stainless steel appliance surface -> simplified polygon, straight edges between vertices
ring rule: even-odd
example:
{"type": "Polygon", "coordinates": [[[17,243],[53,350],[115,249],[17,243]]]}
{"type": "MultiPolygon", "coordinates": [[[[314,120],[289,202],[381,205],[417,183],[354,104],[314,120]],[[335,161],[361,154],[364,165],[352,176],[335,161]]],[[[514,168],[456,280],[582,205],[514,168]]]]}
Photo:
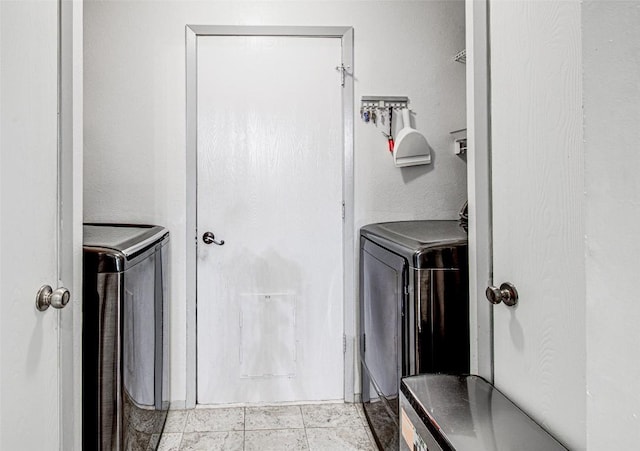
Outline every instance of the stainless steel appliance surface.
{"type": "Polygon", "coordinates": [[[84,224],[83,343],[83,449],[109,450],[147,449],[152,435],[162,432],[168,409],[168,313],[166,292],[169,231],[163,227],[146,225],[108,224],[84,224]]]}
{"type": "Polygon", "coordinates": [[[423,373],[443,373],[460,374],[469,372],[468,273],[467,234],[458,221],[427,220],[380,223],[362,227],[360,236],[360,328],[362,379],[362,395],[365,412],[378,446],[383,449],[398,449],[399,405],[400,377],[423,373]]]}
{"type": "Polygon", "coordinates": [[[403,379],[401,389],[401,450],[458,451],[489,451],[508,450],[531,451],[558,451],[567,449],[493,386],[479,376],[469,375],[456,376],[452,375],[424,374],[403,379]]]}

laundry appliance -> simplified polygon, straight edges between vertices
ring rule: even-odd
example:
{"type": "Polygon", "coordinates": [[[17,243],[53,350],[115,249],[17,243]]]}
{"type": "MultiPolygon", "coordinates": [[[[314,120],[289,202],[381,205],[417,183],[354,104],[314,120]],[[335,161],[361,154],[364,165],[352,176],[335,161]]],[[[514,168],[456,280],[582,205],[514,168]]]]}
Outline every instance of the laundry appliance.
{"type": "Polygon", "coordinates": [[[378,446],[383,449],[399,449],[399,398],[401,377],[425,373],[463,374],[469,372],[469,322],[467,233],[458,220],[425,220],[371,224],[362,228],[360,234],[360,346],[363,407],[378,446]]]}

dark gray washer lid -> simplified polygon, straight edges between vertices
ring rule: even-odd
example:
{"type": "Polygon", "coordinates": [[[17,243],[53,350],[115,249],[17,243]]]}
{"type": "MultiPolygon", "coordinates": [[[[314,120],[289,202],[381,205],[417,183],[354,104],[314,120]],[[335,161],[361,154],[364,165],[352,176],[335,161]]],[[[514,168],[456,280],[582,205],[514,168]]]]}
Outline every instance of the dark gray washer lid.
{"type": "Polygon", "coordinates": [[[467,233],[460,225],[459,220],[415,220],[370,224],[362,227],[360,232],[363,237],[405,258],[414,267],[419,269],[426,268],[439,267],[440,265],[434,263],[429,254],[440,253],[444,250],[454,250],[458,248],[465,248],[460,250],[466,252],[467,241],[467,233]]]}
{"type": "Polygon", "coordinates": [[[85,255],[94,254],[97,259],[98,271],[103,272],[121,271],[137,262],[140,258],[153,251],[156,245],[167,241],[169,237],[169,231],[165,227],[154,225],[108,224],[84,223],[83,232],[84,249],[85,255]]]}
{"type": "Polygon", "coordinates": [[[450,375],[427,374],[403,378],[401,386],[402,392],[424,422],[442,433],[447,442],[456,450],[473,450],[496,451],[514,450],[523,451],[558,451],[567,449],[492,385],[479,376],[471,375],[458,376],[450,375]]]}

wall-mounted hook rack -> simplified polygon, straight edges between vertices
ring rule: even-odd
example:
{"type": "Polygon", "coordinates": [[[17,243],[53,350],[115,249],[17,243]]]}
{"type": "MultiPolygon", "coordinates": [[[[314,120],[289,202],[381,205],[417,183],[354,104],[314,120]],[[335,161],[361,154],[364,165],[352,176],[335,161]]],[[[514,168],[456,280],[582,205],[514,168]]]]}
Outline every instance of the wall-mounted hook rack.
{"type": "Polygon", "coordinates": [[[360,113],[363,121],[378,126],[378,118],[388,126],[388,133],[382,132],[388,142],[388,149],[392,155],[395,167],[401,167],[431,164],[430,148],[425,137],[410,125],[410,111],[408,107],[409,98],[404,96],[362,96],[360,113]],[[396,141],[394,134],[393,120],[394,110],[401,110],[403,118],[401,122],[402,126],[396,141]]]}
{"type": "Polygon", "coordinates": [[[466,64],[466,49],[463,49],[463,50],[456,54],[453,58],[454,61],[464,64],[466,64]]]}
{"type": "Polygon", "coordinates": [[[362,96],[361,101],[361,108],[376,108],[380,109],[399,108],[406,108],[409,101],[409,97],[399,96],[362,96]]]}

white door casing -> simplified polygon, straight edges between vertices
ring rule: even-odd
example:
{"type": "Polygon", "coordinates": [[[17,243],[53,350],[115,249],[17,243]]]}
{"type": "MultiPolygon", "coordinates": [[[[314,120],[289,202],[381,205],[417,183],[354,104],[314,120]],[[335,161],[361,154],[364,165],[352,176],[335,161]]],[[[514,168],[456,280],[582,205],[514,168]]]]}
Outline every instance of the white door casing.
{"type": "Polygon", "coordinates": [[[81,100],[81,91],[76,90],[82,67],[75,63],[80,55],[77,48],[82,39],[78,26],[81,22],[82,5],[75,1],[24,1],[20,2],[0,2],[0,196],[0,283],[2,287],[0,321],[0,449],[79,449],[81,424],[80,342],[81,242],[81,193],[81,139],[77,132],[82,116],[72,116],[81,100]],[[42,285],[51,285],[54,289],[64,284],[72,291],[72,300],[63,310],[49,309],[43,313],[35,309],[35,294],[42,285]]]}
{"type": "Polygon", "coordinates": [[[467,133],[469,148],[467,155],[467,175],[469,219],[468,229],[469,251],[469,283],[470,365],[471,373],[479,375],[493,383],[493,356],[492,307],[486,300],[484,291],[491,280],[491,208],[490,125],[488,39],[488,0],[467,1],[465,6],[466,50],[467,133]]]}
{"type": "Polygon", "coordinates": [[[492,180],[493,226],[493,281],[497,287],[503,282],[513,282],[519,293],[518,306],[509,308],[503,304],[494,306],[494,384],[570,449],[583,449],[585,445],[584,424],[585,420],[584,241],[582,130],[582,87],[580,2],[490,2],[492,180]]]}
{"type": "Polygon", "coordinates": [[[83,26],[83,0],[60,0],[59,100],[59,169],[58,182],[59,186],[58,285],[68,287],[71,292],[71,300],[60,317],[59,356],[61,429],[62,439],[60,448],[66,450],[82,450],[82,307],[83,235],[83,26]]]}
{"type": "Polygon", "coordinates": [[[339,39],[268,36],[211,36],[198,39],[198,198],[197,203],[198,257],[197,325],[198,337],[198,404],[299,401],[343,398],[343,328],[342,207],[340,75],[335,69],[341,52],[339,39]],[[211,230],[225,245],[205,244],[201,236],[211,230]]]}
{"type": "MultiPolygon", "coordinates": [[[[339,326],[343,328],[344,338],[340,344],[340,351],[345,350],[344,361],[344,386],[341,397],[349,401],[354,400],[355,360],[355,331],[356,327],[354,287],[353,226],[353,80],[350,76],[353,69],[353,29],[344,27],[262,27],[186,26],[187,79],[187,233],[188,237],[187,256],[187,406],[195,405],[196,381],[196,308],[196,243],[200,238],[196,232],[196,216],[197,118],[196,110],[197,98],[197,49],[200,38],[211,36],[249,36],[338,38],[342,48],[337,61],[331,63],[330,68],[340,88],[340,74],[334,69],[342,63],[346,70],[344,84],[338,91],[342,106],[336,113],[340,122],[338,133],[341,138],[341,153],[342,199],[344,203],[344,223],[340,243],[344,280],[341,287],[336,287],[344,299],[343,320],[339,326]]],[[[293,306],[298,309],[298,323],[302,320],[298,299],[292,299],[290,291],[285,290],[274,304],[286,310],[293,306]]],[[[219,239],[226,239],[223,235],[213,229],[219,239]]],[[[287,364],[278,370],[286,370],[287,364]]],[[[283,396],[282,401],[291,397],[283,396]]]]}

